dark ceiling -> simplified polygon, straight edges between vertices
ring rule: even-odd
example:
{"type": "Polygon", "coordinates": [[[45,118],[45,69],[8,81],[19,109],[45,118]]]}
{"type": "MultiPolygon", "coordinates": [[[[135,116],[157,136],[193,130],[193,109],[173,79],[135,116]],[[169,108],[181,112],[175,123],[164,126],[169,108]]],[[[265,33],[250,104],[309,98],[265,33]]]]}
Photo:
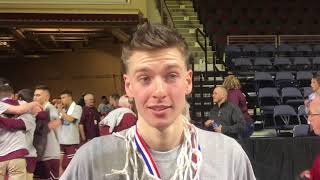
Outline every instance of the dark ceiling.
{"type": "Polygon", "coordinates": [[[135,14],[121,14],[117,15],[109,14],[92,14],[88,15],[82,14],[0,14],[0,60],[8,59],[35,58],[49,55],[53,53],[71,51],[84,48],[94,48],[94,43],[103,41],[114,42],[124,41],[140,21],[140,16],[135,14]]]}

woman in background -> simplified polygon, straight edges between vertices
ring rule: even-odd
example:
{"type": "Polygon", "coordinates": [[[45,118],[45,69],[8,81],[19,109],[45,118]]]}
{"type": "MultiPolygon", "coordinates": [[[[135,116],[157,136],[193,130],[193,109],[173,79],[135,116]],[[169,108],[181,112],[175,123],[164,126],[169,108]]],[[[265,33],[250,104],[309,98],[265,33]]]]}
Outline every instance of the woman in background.
{"type": "Polygon", "coordinates": [[[246,122],[246,129],[244,133],[243,134],[243,138],[247,138],[251,136],[254,130],[253,120],[252,119],[248,112],[248,110],[246,98],[245,96],[240,89],[241,89],[240,81],[233,75],[230,75],[225,78],[223,85],[228,91],[228,101],[238,106],[243,114],[244,119],[246,122]]]}

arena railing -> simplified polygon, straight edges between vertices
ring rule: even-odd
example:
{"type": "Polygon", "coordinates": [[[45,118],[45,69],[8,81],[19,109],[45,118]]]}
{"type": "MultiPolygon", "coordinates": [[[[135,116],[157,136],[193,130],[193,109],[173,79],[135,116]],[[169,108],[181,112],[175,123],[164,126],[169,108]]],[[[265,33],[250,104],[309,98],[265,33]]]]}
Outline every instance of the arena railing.
{"type": "Polygon", "coordinates": [[[168,8],[166,2],[165,4],[165,0],[158,0],[159,3],[160,1],[160,12],[161,20],[162,24],[165,24],[166,25],[174,28],[175,27],[174,24],[171,13],[170,12],[168,8]]]}
{"type": "Polygon", "coordinates": [[[320,35],[279,35],[278,38],[278,45],[285,44],[320,44],[320,35]]]}
{"type": "Polygon", "coordinates": [[[231,36],[227,36],[227,45],[236,44],[236,45],[253,44],[274,44],[276,48],[278,44],[277,41],[277,35],[229,35],[231,36]]]}

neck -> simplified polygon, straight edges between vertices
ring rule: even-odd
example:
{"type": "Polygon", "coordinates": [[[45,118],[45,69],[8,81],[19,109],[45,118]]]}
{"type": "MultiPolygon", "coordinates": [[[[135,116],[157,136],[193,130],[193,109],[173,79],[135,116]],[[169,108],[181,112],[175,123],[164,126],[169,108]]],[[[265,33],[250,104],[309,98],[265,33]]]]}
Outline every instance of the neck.
{"type": "Polygon", "coordinates": [[[43,108],[45,108],[45,107],[49,101],[45,101],[42,105],[43,108]]]}
{"type": "Polygon", "coordinates": [[[69,102],[67,105],[66,103],[66,108],[69,108],[73,101],[69,102]]]}
{"type": "Polygon", "coordinates": [[[180,116],[176,119],[174,123],[168,127],[163,129],[158,129],[147,124],[146,121],[141,118],[137,121],[137,125],[138,131],[140,135],[148,146],[150,148],[157,151],[162,151],[162,152],[171,150],[178,146],[178,145],[182,143],[183,140],[184,122],[181,116],[180,116]]]}
{"type": "Polygon", "coordinates": [[[226,100],[221,100],[223,101],[218,102],[218,106],[221,107],[221,106],[225,101],[226,100]]]}

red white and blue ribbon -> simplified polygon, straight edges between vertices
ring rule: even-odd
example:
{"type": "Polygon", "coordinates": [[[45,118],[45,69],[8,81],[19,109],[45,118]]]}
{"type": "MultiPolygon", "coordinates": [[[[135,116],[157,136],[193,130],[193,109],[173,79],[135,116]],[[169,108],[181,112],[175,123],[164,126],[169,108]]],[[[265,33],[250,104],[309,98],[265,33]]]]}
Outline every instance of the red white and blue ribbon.
{"type": "Polygon", "coordinates": [[[152,157],[149,150],[148,149],[145,143],[139,134],[137,128],[135,128],[135,131],[134,142],[137,148],[137,149],[142,156],[145,164],[147,167],[150,174],[158,178],[159,179],[161,179],[160,174],[152,157]]]}
{"type": "MultiPolygon", "coordinates": [[[[134,144],[139,152],[142,156],[143,158],[143,160],[150,174],[159,179],[161,179],[161,177],[157,167],[156,166],[156,165],[147,146],[138,132],[137,127],[135,127],[134,144]]],[[[190,132],[192,133],[191,139],[192,145],[192,149],[195,150],[195,151],[192,156],[192,160],[195,165],[194,174],[196,175],[195,179],[198,180],[199,180],[199,174],[198,170],[200,163],[200,162],[202,159],[200,146],[197,142],[197,138],[195,134],[195,133],[190,132]]]]}
{"type": "Polygon", "coordinates": [[[201,150],[201,148],[199,144],[198,143],[197,137],[196,134],[195,129],[191,127],[191,125],[188,126],[190,127],[188,127],[190,131],[191,135],[191,141],[192,149],[196,151],[192,154],[192,160],[195,165],[194,174],[196,176],[195,179],[198,180],[200,179],[198,169],[199,171],[199,167],[202,159],[201,150]]]}

